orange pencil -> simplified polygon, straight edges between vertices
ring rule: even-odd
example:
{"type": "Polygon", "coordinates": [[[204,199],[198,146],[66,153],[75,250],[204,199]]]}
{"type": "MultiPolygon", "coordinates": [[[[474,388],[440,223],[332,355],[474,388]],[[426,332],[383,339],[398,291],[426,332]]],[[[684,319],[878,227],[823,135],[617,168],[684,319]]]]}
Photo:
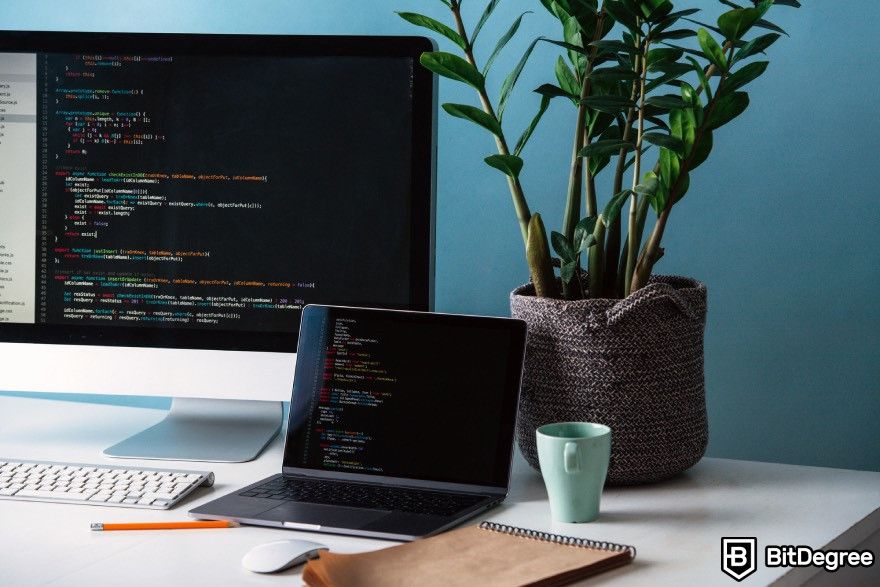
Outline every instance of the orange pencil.
{"type": "Polygon", "coordinates": [[[172,522],[138,523],[91,523],[91,531],[109,531],[132,530],[163,530],[186,529],[225,528],[237,527],[239,524],[232,521],[221,520],[219,521],[194,521],[172,522]]]}

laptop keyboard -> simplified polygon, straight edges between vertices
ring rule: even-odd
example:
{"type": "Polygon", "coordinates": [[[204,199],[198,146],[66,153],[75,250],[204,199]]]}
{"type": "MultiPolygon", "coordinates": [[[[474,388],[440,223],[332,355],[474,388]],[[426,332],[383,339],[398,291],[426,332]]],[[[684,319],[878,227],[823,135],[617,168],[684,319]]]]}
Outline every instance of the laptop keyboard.
{"type": "Polygon", "coordinates": [[[241,496],[275,499],[289,501],[397,511],[412,513],[449,516],[468,508],[486,499],[485,496],[439,492],[353,483],[347,483],[297,478],[281,477],[240,493],[241,496]]]}

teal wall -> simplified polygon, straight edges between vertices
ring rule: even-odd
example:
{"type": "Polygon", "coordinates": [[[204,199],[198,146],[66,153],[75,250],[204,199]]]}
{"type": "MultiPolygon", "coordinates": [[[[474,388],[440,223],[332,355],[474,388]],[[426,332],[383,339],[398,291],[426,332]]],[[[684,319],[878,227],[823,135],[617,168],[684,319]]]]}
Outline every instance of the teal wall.
{"type": "MultiPolygon", "coordinates": [[[[805,9],[776,8],[773,19],[791,33],[770,50],[770,71],[750,87],[752,106],[740,119],[717,133],[714,154],[693,176],[690,192],[672,216],[659,271],[692,275],[708,283],[710,295],[706,363],[712,456],[880,470],[880,305],[876,301],[880,280],[880,238],[876,173],[880,132],[876,111],[880,74],[873,42],[880,17],[880,3],[864,0],[841,2],[804,0],[805,9]]],[[[442,117],[439,132],[439,170],[437,302],[439,310],[506,315],[508,290],[527,279],[518,231],[502,178],[480,162],[493,148],[486,134],[462,121],[442,117]]],[[[420,0],[97,1],[5,0],[0,3],[0,28],[27,29],[249,33],[288,33],[411,34],[415,30],[392,14],[394,9],[442,12],[441,2],[420,0]]],[[[553,108],[526,153],[524,183],[532,204],[555,229],[561,217],[573,111],[559,103],[553,108]]],[[[518,45],[498,61],[497,70],[507,73],[528,37],[559,34],[537,1],[507,0],[483,34],[483,43],[492,43],[519,11],[531,9],[518,45]]],[[[555,52],[547,45],[538,50],[509,109],[507,121],[517,135],[537,105],[536,96],[528,91],[551,79],[555,52]]],[[[443,80],[441,101],[471,102],[471,92],[443,80]]],[[[702,6],[713,16],[719,5],[711,0],[692,0],[687,6],[702,6]]],[[[470,18],[484,1],[466,0],[470,18]]],[[[140,405],[168,405],[166,400],[143,399],[140,405]]]]}

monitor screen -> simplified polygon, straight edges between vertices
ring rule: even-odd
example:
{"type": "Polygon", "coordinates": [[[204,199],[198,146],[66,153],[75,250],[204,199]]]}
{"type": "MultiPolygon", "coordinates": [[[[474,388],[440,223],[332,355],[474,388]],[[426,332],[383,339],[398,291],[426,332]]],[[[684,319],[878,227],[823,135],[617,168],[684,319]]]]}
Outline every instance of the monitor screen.
{"type": "Polygon", "coordinates": [[[347,473],[507,487],[525,338],[525,325],[520,320],[308,306],[303,318],[284,460],[285,467],[347,473]]]}
{"type": "Polygon", "coordinates": [[[42,50],[10,50],[17,37],[4,38],[0,51],[0,328],[14,339],[67,343],[75,332],[76,342],[293,351],[303,305],[320,303],[425,309],[430,234],[429,131],[417,59],[419,53],[412,39],[308,43],[298,38],[209,36],[189,41],[181,35],[45,35],[42,50]]]}

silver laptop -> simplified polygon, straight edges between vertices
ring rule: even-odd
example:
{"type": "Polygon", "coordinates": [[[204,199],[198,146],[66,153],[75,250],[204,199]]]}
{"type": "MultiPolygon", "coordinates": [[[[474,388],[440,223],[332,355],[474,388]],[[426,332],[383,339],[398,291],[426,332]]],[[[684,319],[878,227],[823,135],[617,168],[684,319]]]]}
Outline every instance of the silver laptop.
{"type": "Polygon", "coordinates": [[[229,519],[249,524],[400,540],[407,540],[440,532],[501,502],[507,496],[526,333],[525,324],[519,320],[404,311],[309,305],[303,310],[284,456],[279,473],[192,510],[192,517],[208,519],[229,519]]]}

